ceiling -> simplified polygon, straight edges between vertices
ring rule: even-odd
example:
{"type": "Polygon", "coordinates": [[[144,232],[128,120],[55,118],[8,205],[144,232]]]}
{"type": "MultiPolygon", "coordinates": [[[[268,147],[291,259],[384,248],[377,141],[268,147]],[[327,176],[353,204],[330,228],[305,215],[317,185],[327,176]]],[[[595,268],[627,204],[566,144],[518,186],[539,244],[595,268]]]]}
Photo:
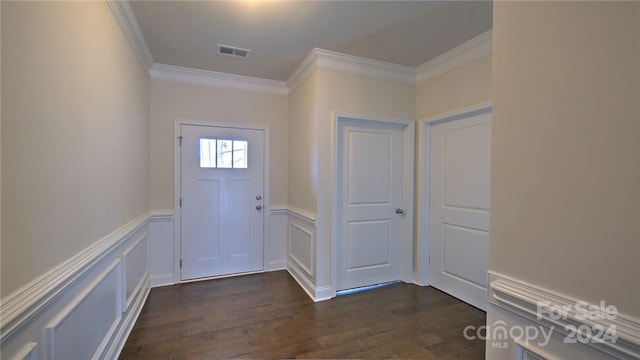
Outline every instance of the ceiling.
{"type": "Polygon", "coordinates": [[[237,0],[233,1],[131,1],[131,6],[156,63],[276,80],[285,81],[314,47],[391,63],[415,67],[492,28],[492,3],[488,1],[280,1],[237,0]],[[217,43],[251,50],[249,59],[240,59],[217,54],[217,43]]]}

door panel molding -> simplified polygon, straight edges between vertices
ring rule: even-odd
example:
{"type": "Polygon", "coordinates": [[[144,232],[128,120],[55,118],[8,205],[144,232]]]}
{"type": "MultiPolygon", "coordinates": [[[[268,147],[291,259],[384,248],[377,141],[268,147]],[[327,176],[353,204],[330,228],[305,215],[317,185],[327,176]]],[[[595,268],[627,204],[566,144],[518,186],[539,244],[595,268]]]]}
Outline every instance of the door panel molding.
{"type": "MultiPolygon", "coordinates": [[[[265,208],[269,208],[270,204],[270,186],[269,182],[270,162],[270,135],[268,126],[248,123],[249,124],[230,123],[196,120],[179,118],[174,120],[174,130],[173,134],[174,140],[174,177],[173,175],[174,187],[174,253],[174,284],[203,280],[208,278],[182,281],[181,276],[181,269],[180,265],[181,255],[181,221],[182,215],[180,203],[181,191],[181,148],[180,144],[181,140],[180,135],[182,125],[187,125],[211,127],[226,128],[246,130],[262,130],[264,133],[263,146],[264,150],[263,171],[263,203],[265,208]]],[[[269,260],[267,251],[270,241],[270,222],[266,214],[263,223],[263,271],[266,271],[269,260]]]]}
{"type": "MultiPolygon", "coordinates": [[[[431,195],[430,190],[431,182],[430,184],[431,135],[432,127],[440,124],[491,113],[492,111],[492,102],[485,102],[479,104],[436,115],[428,118],[420,119],[417,124],[418,139],[417,148],[418,159],[417,166],[417,202],[416,214],[417,244],[416,242],[417,259],[415,279],[416,284],[423,286],[431,285],[431,276],[429,267],[430,251],[430,201],[431,195]]],[[[486,214],[477,214],[483,218],[486,214]]],[[[471,212],[475,211],[472,209],[467,209],[471,212]]]]}
{"type": "Polygon", "coordinates": [[[332,179],[332,215],[331,238],[331,297],[335,296],[337,285],[337,250],[339,234],[338,217],[342,203],[339,197],[338,187],[340,186],[338,168],[341,164],[338,151],[340,138],[339,134],[341,124],[348,122],[367,124],[392,125],[400,125],[402,129],[403,149],[403,169],[402,180],[403,184],[402,199],[403,208],[401,265],[402,271],[402,281],[407,282],[414,282],[413,260],[414,248],[413,236],[414,220],[414,170],[415,148],[415,120],[398,119],[365,115],[334,112],[332,126],[332,168],[333,172],[332,179]]]}

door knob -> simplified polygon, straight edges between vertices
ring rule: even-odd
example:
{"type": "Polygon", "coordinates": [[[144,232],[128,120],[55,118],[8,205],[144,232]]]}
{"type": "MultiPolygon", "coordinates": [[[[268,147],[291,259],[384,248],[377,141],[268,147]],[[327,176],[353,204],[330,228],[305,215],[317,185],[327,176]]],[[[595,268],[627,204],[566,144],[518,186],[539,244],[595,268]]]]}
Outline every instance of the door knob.
{"type": "Polygon", "coordinates": [[[257,195],[256,198],[256,200],[261,200],[262,198],[262,196],[261,195],[257,195]]]}
{"type": "Polygon", "coordinates": [[[395,211],[396,214],[402,214],[400,215],[404,214],[404,210],[399,208],[398,207],[395,211]]]}
{"type": "Polygon", "coordinates": [[[261,210],[262,209],[262,205],[257,205],[256,208],[257,210],[261,210]]]}

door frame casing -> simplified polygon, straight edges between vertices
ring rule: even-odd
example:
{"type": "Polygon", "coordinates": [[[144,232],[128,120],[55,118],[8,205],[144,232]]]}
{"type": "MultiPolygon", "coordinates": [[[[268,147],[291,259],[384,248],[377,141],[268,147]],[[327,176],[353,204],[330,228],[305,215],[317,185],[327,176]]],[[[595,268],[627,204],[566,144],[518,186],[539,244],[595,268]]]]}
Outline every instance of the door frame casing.
{"type": "Polygon", "coordinates": [[[331,288],[332,296],[335,296],[337,285],[337,255],[336,250],[339,237],[338,216],[340,212],[338,208],[342,203],[339,190],[341,186],[338,167],[342,164],[339,159],[340,155],[339,133],[341,123],[347,121],[355,123],[369,124],[373,123],[395,125],[401,125],[403,132],[403,192],[402,197],[405,213],[403,224],[402,250],[401,256],[402,262],[402,281],[410,283],[414,281],[414,230],[414,174],[415,152],[415,120],[400,119],[343,113],[334,113],[332,124],[332,169],[333,173],[332,180],[332,214],[331,237],[331,288]]]}
{"type": "Polygon", "coordinates": [[[430,199],[431,195],[430,190],[431,140],[431,130],[432,126],[463,119],[492,112],[492,102],[484,102],[419,120],[418,124],[417,155],[418,153],[417,170],[417,179],[416,196],[418,203],[416,210],[416,228],[418,232],[416,242],[417,262],[415,278],[415,283],[421,286],[426,286],[431,285],[430,276],[430,199]]]}
{"type": "Polygon", "coordinates": [[[263,147],[263,197],[264,202],[263,213],[263,268],[261,272],[265,272],[268,262],[268,253],[267,248],[269,241],[268,237],[270,224],[267,214],[270,207],[269,164],[269,127],[265,125],[229,123],[183,119],[174,119],[174,162],[174,229],[174,284],[183,283],[225,277],[228,275],[202,278],[193,280],[182,280],[180,263],[181,257],[181,225],[182,223],[180,202],[181,194],[181,160],[180,129],[182,125],[202,126],[209,127],[242,129],[243,130],[261,130],[264,132],[263,147]]]}

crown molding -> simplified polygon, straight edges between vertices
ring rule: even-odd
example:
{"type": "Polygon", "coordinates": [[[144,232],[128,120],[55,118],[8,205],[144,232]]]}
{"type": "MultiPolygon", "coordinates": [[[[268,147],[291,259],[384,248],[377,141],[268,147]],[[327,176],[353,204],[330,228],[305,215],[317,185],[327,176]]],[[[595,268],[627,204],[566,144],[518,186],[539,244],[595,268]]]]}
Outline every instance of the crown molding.
{"type": "Polygon", "coordinates": [[[128,0],[106,0],[107,3],[122,31],[129,42],[140,62],[148,72],[154,63],[153,57],[135,16],[128,0]]]}
{"type": "Polygon", "coordinates": [[[290,92],[297,88],[301,84],[317,69],[317,56],[314,51],[314,49],[308,53],[308,54],[289,77],[286,81],[286,84],[290,92]]]}
{"type": "Polygon", "coordinates": [[[415,84],[416,80],[416,70],[414,67],[395,64],[344,54],[330,51],[322,49],[314,48],[313,51],[317,57],[317,64],[318,68],[325,69],[363,76],[406,83],[415,84]]]}
{"type": "Polygon", "coordinates": [[[465,42],[458,46],[435,58],[417,67],[417,80],[418,82],[430,79],[475,60],[481,57],[492,53],[492,29],[482,34],[465,42]]]}
{"type": "Polygon", "coordinates": [[[294,89],[300,84],[316,69],[324,69],[346,73],[361,76],[380,79],[412,84],[416,84],[416,70],[414,67],[395,64],[354,56],[326,50],[317,48],[313,48],[307,56],[291,75],[287,81],[290,91],[294,89]]]}
{"type": "Polygon", "coordinates": [[[153,79],[239,90],[268,93],[287,94],[298,86],[317,69],[324,69],[367,77],[412,84],[432,78],[486,55],[492,53],[492,29],[417,67],[406,66],[339,53],[314,47],[285,82],[209,71],[155,63],[153,57],[128,0],[106,0],[107,3],[122,31],[132,47],[138,59],[153,79]]]}
{"type": "Polygon", "coordinates": [[[151,79],[161,80],[196,85],[201,85],[220,88],[273,94],[286,95],[289,91],[285,82],[273,80],[243,76],[231,74],[209,71],[156,63],[151,67],[150,72],[151,79]]]}

